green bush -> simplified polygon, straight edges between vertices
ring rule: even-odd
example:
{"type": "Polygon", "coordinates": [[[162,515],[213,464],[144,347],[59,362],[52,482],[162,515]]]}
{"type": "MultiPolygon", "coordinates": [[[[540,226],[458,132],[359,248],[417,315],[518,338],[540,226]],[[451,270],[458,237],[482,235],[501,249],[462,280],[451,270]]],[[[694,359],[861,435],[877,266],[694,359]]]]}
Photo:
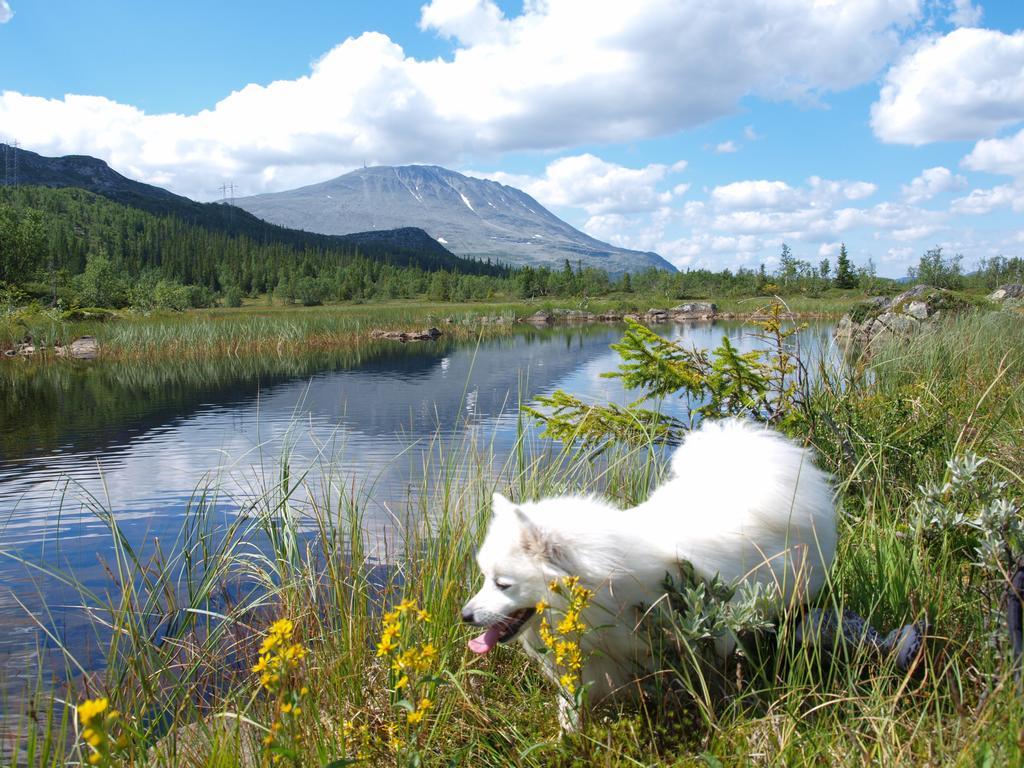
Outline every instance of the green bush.
{"type": "Polygon", "coordinates": [[[242,290],[236,286],[231,286],[225,291],[224,298],[224,306],[231,307],[237,308],[242,306],[244,294],[242,290]]]}
{"type": "Polygon", "coordinates": [[[153,289],[153,302],[156,307],[182,311],[192,306],[192,300],[190,288],[169,280],[160,280],[153,289]]]}

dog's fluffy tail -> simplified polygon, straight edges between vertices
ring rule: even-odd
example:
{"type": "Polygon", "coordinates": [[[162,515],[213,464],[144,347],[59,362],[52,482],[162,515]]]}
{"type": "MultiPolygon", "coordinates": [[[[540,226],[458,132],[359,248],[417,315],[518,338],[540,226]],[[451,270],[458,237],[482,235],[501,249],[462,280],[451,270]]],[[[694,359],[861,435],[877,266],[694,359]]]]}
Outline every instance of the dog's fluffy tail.
{"type": "Polygon", "coordinates": [[[741,419],[729,419],[715,422],[707,421],[690,434],[671,459],[673,479],[656,494],[662,496],[657,505],[662,522],[676,532],[681,554],[703,560],[708,571],[732,578],[757,570],[756,578],[763,580],[784,578],[803,592],[816,592],[823,584],[834,554],[836,541],[834,495],[829,476],[815,465],[810,450],[763,426],[741,419]],[[758,567],[758,560],[763,565],[771,562],[771,568],[758,567]],[[792,578],[796,570],[802,571],[799,579],[792,578]]]}

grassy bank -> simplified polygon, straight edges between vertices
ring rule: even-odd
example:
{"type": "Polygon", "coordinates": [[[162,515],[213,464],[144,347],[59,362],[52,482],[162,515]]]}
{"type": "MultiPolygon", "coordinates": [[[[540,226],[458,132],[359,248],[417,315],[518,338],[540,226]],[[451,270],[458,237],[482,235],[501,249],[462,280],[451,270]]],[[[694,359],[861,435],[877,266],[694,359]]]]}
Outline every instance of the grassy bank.
{"type": "MultiPolygon", "coordinates": [[[[192,357],[275,353],[285,351],[347,348],[368,342],[372,330],[413,330],[435,325],[454,338],[475,338],[482,329],[489,334],[500,333],[517,320],[539,311],[572,310],[634,312],[675,306],[683,300],[664,296],[626,294],[598,299],[495,300],[488,302],[456,303],[397,300],[389,302],[302,307],[275,305],[253,300],[244,307],[148,313],[104,311],[65,313],[38,308],[23,308],[0,316],[0,350],[11,348],[25,339],[48,349],[82,336],[95,336],[105,357],[126,359],[160,357],[192,357]]],[[[831,291],[817,298],[794,297],[789,303],[793,312],[809,316],[837,317],[864,297],[852,291],[831,291]]],[[[769,301],[768,297],[728,298],[718,302],[720,311],[742,316],[756,311],[769,301]]]]}
{"type": "Polygon", "coordinates": [[[997,313],[963,317],[820,379],[806,402],[806,434],[839,484],[844,509],[839,552],[825,604],[851,608],[885,631],[926,616],[937,639],[920,676],[905,676],[886,663],[859,657],[823,670],[813,654],[793,652],[774,657],[724,702],[700,695],[668,712],[633,710],[602,712],[574,735],[559,739],[556,692],[516,648],[501,648],[483,658],[468,654],[457,612],[477,580],[472,554],[494,489],[523,499],[567,490],[600,492],[624,507],[642,500],[663,469],[647,450],[615,453],[599,464],[547,444],[522,444],[505,467],[493,467],[488,445],[466,445],[423,469],[435,481],[400,514],[388,546],[363,535],[364,496],[352,490],[342,467],[323,467],[314,485],[290,456],[269,463],[253,476],[245,514],[225,526],[215,485],[197,496],[180,541],[147,555],[126,547],[109,512],[95,504],[116,545],[109,596],[82,591],[81,600],[95,618],[97,646],[106,649],[106,674],[92,673],[69,655],[66,683],[49,699],[44,685],[28,717],[22,704],[5,713],[14,732],[0,736],[0,752],[15,752],[26,765],[60,765],[85,761],[92,752],[77,733],[71,706],[85,699],[107,698],[120,718],[97,714],[107,745],[124,736],[113,763],[135,765],[342,765],[350,758],[369,765],[939,765],[1020,765],[1024,717],[998,620],[999,580],[979,565],[970,528],[942,516],[943,510],[969,513],[986,488],[1000,498],[1024,498],[1024,354],[1021,317],[997,313]],[[253,669],[270,623],[284,617],[294,625],[277,646],[302,646],[295,663],[267,688],[253,669]],[[380,652],[386,612],[407,601],[397,651],[380,652]],[[987,460],[967,481],[946,462],[971,452],[987,460]],[[419,665],[403,686],[392,662],[405,651],[419,665]],[[451,480],[467,466],[475,467],[464,485],[451,480]],[[391,551],[389,569],[371,557],[391,551]],[[920,486],[948,483],[934,496],[920,486]]]}

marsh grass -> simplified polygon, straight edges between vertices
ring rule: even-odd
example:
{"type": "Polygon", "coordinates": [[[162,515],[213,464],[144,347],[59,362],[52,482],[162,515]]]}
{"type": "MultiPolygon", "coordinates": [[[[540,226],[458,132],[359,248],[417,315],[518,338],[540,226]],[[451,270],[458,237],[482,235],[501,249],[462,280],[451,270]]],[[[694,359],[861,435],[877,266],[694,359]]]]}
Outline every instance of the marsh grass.
{"type": "MultiPolygon", "coordinates": [[[[723,698],[697,679],[672,707],[646,706],[600,713],[575,734],[558,738],[557,693],[517,649],[502,647],[482,658],[467,653],[458,610],[476,582],[473,554],[495,489],[524,499],[569,490],[601,492],[625,507],[642,499],[664,470],[658,453],[645,450],[607,452],[600,461],[523,436],[504,466],[494,466],[494,452],[487,443],[440,447],[424,460],[424,485],[395,516],[386,540],[370,536],[365,522],[369,490],[354,488],[333,455],[300,458],[289,451],[256,464],[244,499],[225,499],[216,479],[196,492],[178,543],[145,553],[132,547],[119,530],[107,499],[94,500],[94,512],[106,522],[115,550],[108,591],[79,590],[82,608],[92,613],[98,646],[108,649],[101,671],[85,667],[68,649],[66,683],[36,692],[34,717],[22,717],[24,701],[8,702],[2,748],[21,764],[55,766],[84,759],[70,707],[86,696],[106,695],[124,714],[131,741],[122,762],[128,765],[256,765],[267,758],[260,741],[275,716],[251,672],[262,633],[274,618],[289,617],[308,652],[305,684],[310,688],[296,764],[321,766],[355,755],[357,737],[343,725],[364,726],[372,747],[364,764],[509,766],[634,765],[1021,765],[1024,713],[1003,647],[988,645],[988,603],[978,595],[976,573],[944,535],[926,541],[909,514],[922,482],[943,477],[948,459],[967,448],[988,458],[1019,500],[1024,489],[1020,447],[1024,426],[1021,319],[988,314],[964,318],[911,341],[894,344],[842,372],[822,376],[808,403],[809,438],[838,482],[844,507],[839,552],[822,605],[855,610],[883,631],[927,617],[934,637],[913,675],[860,648],[831,660],[819,648],[796,645],[785,619],[775,640],[731,671],[743,676],[723,698]],[[406,598],[430,612],[423,639],[438,648],[439,683],[433,708],[417,727],[413,740],[387,689],[388,669],[375,654],[383,612],[406,598]],[[402,750],[387,747],[390,732],[407,738],[402,750]]],[[[47,575],[74,583],[74,574],[54,571],[47,575]]]]}
{"type": "MultiPolygon", "coordinates": [[[[290,307],[253,302],[241,308],[221,308],[178,312],[96,311],[102,319],[68,319],[79,316],[37,307],[0,312],[0,351],[27,339],[47,350],[82,336],[95,336],[105,358],[128,360],[163,358],[192,359],[219,356],[235,357],[315,351],[356,349],[369,343],[372,330],[417,330],[437,325],[448,337],[461,340],[506,333],[516,321],[540,310],[552,312],[568,310],[644,312],[653,307],[667,308],[689,299],[656,295],[626,294],[617,297],[587,298],[550,298],[526,301],[499,300],[474,303],[439,303],[419,301],[395,301],[365,304],[336,304],[319,307],[290,307]]],[[[831,292],[836,295],[813,297],[793,296],[786,300],[791,311],[805,316],[836,317],[865,297],[848,292],[831,292]]],[[[726,298],[718,302],[720,311],[745,317],[771,302],[771,297],[726,298]]]]}

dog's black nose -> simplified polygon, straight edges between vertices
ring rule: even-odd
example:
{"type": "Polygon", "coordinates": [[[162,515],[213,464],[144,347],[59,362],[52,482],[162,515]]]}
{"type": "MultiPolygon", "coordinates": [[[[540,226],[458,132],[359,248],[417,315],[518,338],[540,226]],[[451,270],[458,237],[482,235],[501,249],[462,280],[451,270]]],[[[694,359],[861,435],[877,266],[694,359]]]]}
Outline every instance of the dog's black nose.
{"type": "Polygon", "coordinates": [[[472,623],[474,619],[473,612],[467,608],[463,608],[461,612],[461,617],[464,623],[472,623]]]}

